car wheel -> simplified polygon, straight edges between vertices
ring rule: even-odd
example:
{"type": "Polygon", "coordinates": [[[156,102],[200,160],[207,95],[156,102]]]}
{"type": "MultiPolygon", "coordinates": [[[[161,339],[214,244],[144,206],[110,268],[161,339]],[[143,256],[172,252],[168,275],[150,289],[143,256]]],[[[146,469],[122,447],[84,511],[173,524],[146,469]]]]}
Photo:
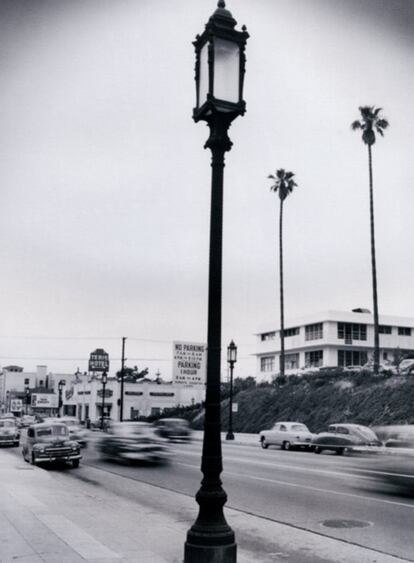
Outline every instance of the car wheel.
{"type": "Polygon", "coordinates": [[[283,441],[282,448],[283,450],[287,450],[291,449],[291,445],[289,441],[285,441],[284,443],[283,441]]]}
{"type": "Polygon", "coordinates": [[[261,439],[261,446],[263,449],[267,449],[269,445],[266,441],[266,440],[263,436],[261,439]]]}
{"type": "Polygon", "coordinates": [[[78,468],[79,466],[79,459],[75,460],[73,460],[72,464],[73,468],[78,468]]]}
{"type": "Polygon", "coordinates": [[[315,446],[313,452],[314,450],[314,453],[318,454],[322,453],[322,448],[319,446],[315,446]]]}

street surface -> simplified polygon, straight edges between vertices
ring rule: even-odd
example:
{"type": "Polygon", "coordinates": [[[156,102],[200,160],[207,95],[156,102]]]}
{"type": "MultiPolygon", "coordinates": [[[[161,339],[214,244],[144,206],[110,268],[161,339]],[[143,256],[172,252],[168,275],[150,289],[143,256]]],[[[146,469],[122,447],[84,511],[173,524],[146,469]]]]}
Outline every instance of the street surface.
{"type": "MultiPolygon", "coordinates": [[[[223,443],[223,485],[228,495],[227,507],[273,521],[334,538],[414,562],[413,518],[414,514],[414,499],[383,493],[373,479],[372,459],[325,454],[319,455],[302,451],[283,451],[276,449],[263,450],[258,446],[223,443]]],[[[100,433],[92,433],[89,447],[82,450],[83,459],[80,468],[63,472],[68,487],[76,487],[76,480],[90,482],[125,498],[134,498],[134,481],[139,481],[192,497],[198,489],[202,475],[200,471],[201,442],[172,444],[172,462],[165,466],[131,465],[101,460],[95,448],[100,433]]],[[[197,512],[197,506],[194,500],[194,518],[197,512]]],[[[16,448],[15,455],[21,455],[16,448]]],[[[237,538],[240,544],[244,538],[237,538]]]]}

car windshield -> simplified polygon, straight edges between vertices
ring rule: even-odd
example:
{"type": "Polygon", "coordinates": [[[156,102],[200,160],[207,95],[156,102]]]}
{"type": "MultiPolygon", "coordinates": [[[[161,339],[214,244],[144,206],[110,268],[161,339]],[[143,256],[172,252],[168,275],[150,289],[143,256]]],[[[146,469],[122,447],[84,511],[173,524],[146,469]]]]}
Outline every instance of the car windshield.
{"type": "Polygon", "coordinates": [[[61,425],[57,425],[55,426],[49,426],[37,429],[36,436],[39,437],[60,436],[67,436],[68,432],[67,428],[65,426],[61,425]]]}
{"type": "Polygon", "coordinates": [[[15,426],[15,425],[14,421],[10,420],[0,420],[0,427],[4,427],[11,428],[15,426]]]}

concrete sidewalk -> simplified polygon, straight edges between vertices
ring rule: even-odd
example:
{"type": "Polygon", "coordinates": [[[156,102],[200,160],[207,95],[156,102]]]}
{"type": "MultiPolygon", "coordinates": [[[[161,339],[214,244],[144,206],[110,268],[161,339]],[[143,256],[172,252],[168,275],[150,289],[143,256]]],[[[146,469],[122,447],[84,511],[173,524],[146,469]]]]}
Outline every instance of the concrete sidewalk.
{"type": "MultiPolygon", "coordinates": [[[[43,563],[182,563],[186,533],[197,515],[197,506],[193,498],[134,480],[132,496],[130,479],[127,488],[123,477],[91,467],[63,470],[46,470],[28,465],[10,450],[2,449],[0,453],[0,563],[43,563]]],[[[235,532],[238,545],[238,563],[402,563],[403,560],[289,526],[228,509],[225,516],[235,532]]]]}

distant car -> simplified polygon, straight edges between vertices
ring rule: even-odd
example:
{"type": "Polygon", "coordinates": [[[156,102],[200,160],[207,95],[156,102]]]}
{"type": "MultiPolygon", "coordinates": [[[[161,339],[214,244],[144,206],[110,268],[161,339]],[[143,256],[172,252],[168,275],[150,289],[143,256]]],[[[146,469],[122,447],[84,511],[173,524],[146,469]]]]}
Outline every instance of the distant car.
{"type": "Polygon", "coordinates": [[[18,424],[20,428],[26,428],[32,424],[36,423],[36,419],[35,416],[29,415],[24,415],[19,419],[18,424]]]}
{"type": "Polygon", "coordinates": [[[271,445],[280,446],[282,449],[287,450],[294,448],[310,448],[312,440],[314,436],[304,424],[297,422],[278,422],[269,430],[264,430],[259,433],[259,438],[262,448],[266,449],[271,445]]]}
{"type": "Polygon", "coordinates": [[[26,431],[22,449],[22,455],[25,460],[35,465],[40,464],[51,464],[60,462],[71,463],[74,468],[78,467],[81,458],[80,451],[80,446],[77,442],[70,439],[68,427],[64,424],[60,422],[45,422],[32,425],[26,431]]]}
{"type": "Polygon", "coordinates": [[[407,375],[413,373],[414,373],[414,359],[403,359],[399,365],[399,373],[403,375],[407,375]]]}
{"type": "MultiPolygon", "coordinates": [[[[97,419],[94,419],[96,420],[90,422],[90,428],[94,430],[98,430],[102,428],[102,419],[101,417],[97,419]]],[[[110,417],[104,416],[103,422],[104,430],[108,429],[112,422],[112,420],[110,417]]]]}
{"type": "Polygon", "coordinates": [[[153,423],[156,428],[158,433],[161,437],[166,438],[172,441],[190,441],[192,436],[192,432],[190,428],[189,423],[186,419],[178,418],[163,418],[165,419],[160,419],[153,423]]]}
{"type": "Polygon", "coordinates": [[[330,424],[326,432],[318,433],[312,440],[312,447],[315,453],[319,454],[326,450],[333,451],[340,455],[354,451],[365,451],[369,448],[373,451],[383,445],[371,428],[365,426],[354,424],[344,423],[342,424],[330,424]]]}
{"type": "Polygon", "coordinates": [[[8,418],[0,419],[0,445],[6,445],[19,446],[20,436],[20,432],[15,420],[8,418]]]}
{"type": "MultiPolygon", "coordinates": [[[[389,363],[379,363],[378,372],[379,373],[387,373],[387,372],[395,374],[396,373],[397,373],[396,367],[389,363]]],[[[373,370],[373,361],[369,361],[360,368],[360,371],[367,371],[372,372],[373,370]]]]}
{"type": "Polygon", "coordinates": [[[344,372],[359,372],[362,370],[362,366],[358,365],[347,365],[349,366],[345,366],[343,369],[344,372]]]}
{"type": "Polygon", "coordinates": [[[59,420],[68,426],[70,439],[78,442],[81,446],[86,447],[88,443],[88,434],[84,428],[80,426],[78,419],[74,417],[61,417],[59,420]]]}
{"type": "Polygon", "coordinates": [[[142,422],[118,422],[111,425],[106,433],[97,444],[97,448],[102,458],[125,461],[129,462],[142,461],[156,463],[162,463],[168,461],[169,457],[169,447],[167,441],[156,434],[154,426],[148,423],[142,422]]]}
{"type": "Polygon", "coordinates": [[[414,495],[414,452],[408,450],[397,453],[387,454],[376,456],[375,463],[372,463],[372,470],[371,479],[379,485],[378,488],[383,492],[389,492],[393,494],[414,495]]]}

